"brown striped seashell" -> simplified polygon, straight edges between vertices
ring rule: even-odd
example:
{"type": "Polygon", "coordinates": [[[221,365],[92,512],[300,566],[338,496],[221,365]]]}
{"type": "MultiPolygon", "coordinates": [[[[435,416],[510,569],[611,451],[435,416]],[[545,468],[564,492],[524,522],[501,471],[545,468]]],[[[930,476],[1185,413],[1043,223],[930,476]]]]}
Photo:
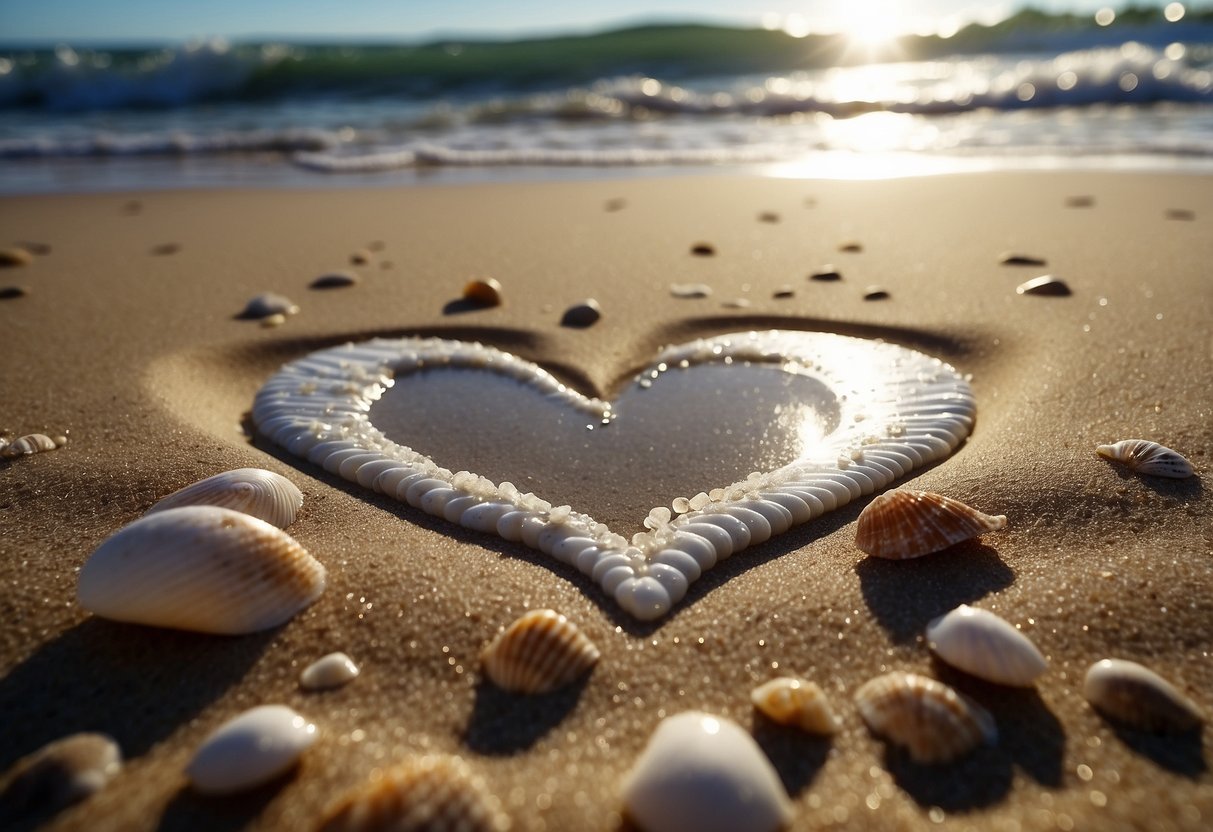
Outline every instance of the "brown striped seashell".
{"type": "Polygon", "coordinates": [[[259,468],[243,468],[224,472],[191,484],[161,499],[148,510],[147,514],[190,505],[208,505],[224,507],[258,518],[280,528],[285,528],[293,523],[303,502],[303,495],[291,481],[281,475],[259,468]]]}
{"type": "Polygon", "coordinates": [[[855,545],[869,555],[889,559],[910,559],[945,549],[954,544],[1006,526],[1006,515],[990,516],[950,498],[930,492],[898,489],[877,496],[859,515],[855,545]]]}
{"type": "Polygon", "coordinates": [[[326,811],[317,832],[462,832],[506,832],[512,825],[498,800],[460,757],[426,756],[385,769],[376,769],[368,782],[351,790],[326,811]]]}
{"type": "Polygon", "coordinates": [[[1161,733],[1181,733],[1194,730],[1204,722],[1204,715],[1199,707],[1173,685],[1153,671],[1135,662],[1117,659],[1106,659],[1095,663],[1088,669],[1084,681],[1084,696],[1093,707],[1112,719],[1143,730],[1161,733]]]}
{"type": "Polygon", "coordinates": [[[946,663],[974,676],[998,684],[1028,688],[1047,670],[1047,661],[1032,641],[1007,621],[989,611],[962,605],[929,623],[925,632],[930,649],[946,663]]]}
{"type": "Polygon", "coordinates": [[[28,434],[6,444],[0,452],[3,457],[14,458],[55,450],[66,444],[66,438],[61,442],[43,434],[28,434]]]}
{"type": "Polygon", "coordinates": [[[500,688],[516,693],[537,694],[551,692],[572,682],[591,669],[601,655],[598,649],[567,617],[551,610],[542,609],[529,611],[494,638],[481,655],[484,669],[489,679],[500,688]]]}
{"type": "Polygon", "coordinates": [[[100,545],[80,570],[77,596],[81,606],[99,616],[125,622],[226,635],[253,633],[282,624],[313,602],[325,590],[325,568],[288,535],[262,520],[221,507],[190,506],[153,513],[123,528],[100,545]]]}
{"type": "Polygon", "coordinates": [[[816,683],[792,677],[781,677],[769,681],[753,689],[751,693],[751,700],[754,706],[769,719],[783,725],[794,726],[815,734],[828,735],[836,733],[840,722],[831,709],[826,695],[816,683]]]}
{"type": "Polygon", "coordinates": [[[0,790],[0,816],[17,817],[55,811],[83,800],[104,788],[122,769],[122,755],[117,743],[106,735],[95,733],[78,733],[56,740],[22,758],[1,778],[3,786],[0,790]]]}
{"type": "Polygon", "coordinates": [[[1113,444],[1097,446],[1097,453],[1101,457],[1122,463],[1138,473],[1180,479],[1193,476],[1194,472],[1189,461],[1181,454],[1156,442],[1140,439],[1121,440],[1113,444]]]}
{"type": "Polygon", "coordinates": [[[993,744],[997,738],[996,724],[990,714],[978,705],[939,681],[915,674],[903,672],[892,672],[873,679],[861,686],[855,695],[855,701],[862,717],[871,730],[906,748],[913,759],[921,763],[945,763],[965,755],[981,744],[993,744]]]}

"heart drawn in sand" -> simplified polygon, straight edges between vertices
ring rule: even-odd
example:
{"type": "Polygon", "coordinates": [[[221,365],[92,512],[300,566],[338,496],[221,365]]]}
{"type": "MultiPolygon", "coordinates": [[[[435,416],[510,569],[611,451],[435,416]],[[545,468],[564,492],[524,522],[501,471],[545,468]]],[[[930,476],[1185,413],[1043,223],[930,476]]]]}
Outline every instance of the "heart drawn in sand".
{"type": "MultiPolygon", "coordinates": [[[[577,414],[591,426],[608,427],[617,416],[611,404],[574,391],[534,363],[478,343],[421,338],[381,339],[319,351],[284,366],[257,394],[251,417],[259,432],[287,450],[353,482],[468,528],[521,542],[587,574],[626,611],[642,621],[660,618],[685,595],[690,584],[721,560],[892,483],[914,469],[948,456],[969,433],[976,408],[968,383],[949,364],[915,351],[887,343],[816,332],[769,331],[732,333],[664,349],[636,383],[644,388],[663,375],[706,365],[730,365],[733,373],[775,369],[812,380],[816,409],[828,411],[821,430],[785,464],[715,488],[649,511],[644,531],[628,539],[573,507],[553,504],[545,498],[467,471],[453,472],[428,456],[394,441],[372,422],[372,406],[400,379],[429,369],[490,371],[515,382],[577,414]]],[[[643,474],[643,458],[628,467],[643,474]]]]}

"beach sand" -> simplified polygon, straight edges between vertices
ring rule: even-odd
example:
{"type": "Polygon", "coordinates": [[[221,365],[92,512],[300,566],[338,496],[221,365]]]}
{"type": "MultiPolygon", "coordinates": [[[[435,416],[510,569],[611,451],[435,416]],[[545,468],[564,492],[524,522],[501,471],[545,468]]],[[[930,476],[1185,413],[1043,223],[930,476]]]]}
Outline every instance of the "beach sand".
{"type": "MultiPolygon", "coordinates": [[[[77,730],[101,730],[116,737],[129,761],[121,776],[93,798],[53,817],[51,829],[308,829],[333,799],[377,768],[430,751],[463,755],[500,798],[518,830],[618,829],[620,781],[662,717],[694,708],[729,716],[754,733],[795,800],[794,829],[1201,829],[1213,820],[1208,732],[1164,739],[1114,726],[1091,710],[1080,693],[1085,668],[1105,656],[1140,660],[1213,709],[1213,518],[1207,484],[1213,438],[1213,178],[1175,175],[1008,173],[865,182],[775,180],[735,176],[356,190],[154,193],[0,199],[1,246],[30,240],[52,247],[29,266],[0,269],[0,286],[23,285],[26,296],[0,301],[0,426],[9,438],[33,432],[68,435],[67,447],[0,466],[0,714],[0,770],[47,742],[77,730]],[[343,341],[417,334],[483,341],[537,362],[585,392],[610,397],[664,345],[754,327],[817,330],[888,340],[941,357],[971,377],[979,412],[972,436],[953,457],[901,483],[943,493],[1009,519],[1007,530],[912,562],[868,560],[853,545],[855,520],[867,497],[736,556],[707,574],[666,620],[637,625],[579,573],[523,546],[459,528],[348,483],[247,434],[246,416],[256,390],[283,362],[343,341]],[[171,491],[207,475],[246,465],[284,473],[306,494],[300,519],[288,531],[328,568],[329,587],[317,603],[277,630],[229,639],[96,620],[75,604],[76,573],[96,545],[171,491]],[[989,707],[1001,740],[950,766],[917,766],[867,731],[850,699],[862,682],[894,668],[934,674],[989,707]],[[182,770],[200,741],[226,718],[260,703],[286,703],[316,722],[322,734],[292,776],[238,798],[201,798],[188,789],[182,770]],[[477,656],[498,628],[534,607],[559,609],[600,646],[603,658],[585,683],[537,699],[508,696],[481,682],[477,656]],[[925,623],[962,602],[980,605],[1021,626],[1049,658],[1051,668],[1032,690],[984,684],[933,662],[921,636],[925,623]],[[830,741],[778,728],[753,713],[748,694],[757,683],[791,671],[821,684],[845,723],[830,741]],[[1199,476],[1183,481],[1140,477],[1095,456],[1095,445],[1127,438],[1152,438],[1189,456],[1199,476]],[[332,693],[300,692],[302,666],[335,649],[362,665],[358,680],[332,693]],[[280,291],[303,308],[278,329],[234,318],[252,295],[280,291]],[[357,286],[322,292],[307,286],[374,241],[384,242],[357,286]],[[504,305],[456,312],[464,283],[488,275],[502,282],[504,305]],[[603,319],[585,330],[559,326],[564,308],[589,296],[601,302],[603,319]],[[1071,297],[1018,296],[1015,285],[1048,271],[1070,284],[1071,297]],[[707,282],[716,293],[698,301],[671,297],[671,282],[707,282]],[[1046,258],[1047,268],[1001,266],[1006,251],[1046,258]],[[832,263],[844,280],[824,284],[806,276],[832,263]],[[888,300],[864,301],[868,284],[884,286],[888,300]],[[717,254],[693,257],[691,245],[707,242],[717,254]]],[[[595,474],[627,483],[645,478],[643,458],[595,474]]]]}

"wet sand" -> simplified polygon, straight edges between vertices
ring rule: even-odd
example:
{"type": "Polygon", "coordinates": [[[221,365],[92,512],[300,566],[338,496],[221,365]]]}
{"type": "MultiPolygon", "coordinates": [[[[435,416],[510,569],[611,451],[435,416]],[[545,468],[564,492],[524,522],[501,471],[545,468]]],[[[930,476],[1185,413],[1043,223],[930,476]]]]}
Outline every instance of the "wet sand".
{"type": "MultiPolygon", "coordinates": [[[[51,248],[28,265],[0,268],[0,287],[24,286],[26,295],[0,298],[0,427],[9,438],[33,432],[68,435],[66,448],[0,464],[0,713],[4,713],[0,769],[52,739],[85,729],[114,735],[130,762],[104,792],[50,820],[59,829],[307,829],[332,800],[378,767],[425,752],[459,753],[487,780],[520,830],[618,829],[620,780],[663,716],[695,708],[729,716],[754,733],[795,800],[794,828],[1201,829],[1213,818],[1208,732],[1163,739],[1112,725],[1087,707],[1079,687],[1088,664],[1109,656],[1143,661],[1213,712],[1213,520],[1207,482],[1212,444],[1213,180],[1201,176],[995,174],[876,182],[813,182],[732,177],[349,191],[201,192],[8,198],[0,201],[1,246],[35,240],[51,248]],[[864,498],[729,560],[706,575],[666,620],[636,625],[583,576],[526,547],[464,530],[356,487],[249,435],[246,415],[256,390],[283,362],[343,341],[417,334],[479,340],[533,360],[588,395],[614,397],[663,345],[751,327],[819,330],[891,341],[938,356],[973,376],[978,424],[958,454],[902,483],[941,492],[1010,519],[1008,530],[911,563],[867,560],[851,543],[864,498]],[[306,494],[300,519],[288,531],[329,568],[329,587],[319,601],[280,629],[235,639],[170,632],[94,619],[74,604],[76,572],[96,545],[171,491],[207,475],[250,465],[288,475],[306,494]],[[849,698],[864,681],[891,668],[928,672],[976,698],[995,714],[1001,742],[948,767],[921,767],[867,732],[849,698]],[[238,798],[198,798],[181,772],[201,738],[240,710],[284,702],[315,721],[323,733],[292,776],[238,798]],[[602,648],[602,661],[585,683],[541,698],[516,698],[480,682],[477,655],[498,628],[535,606],[565,612],[602,648]],[[927,621],[961,603],[980,605],[1023,627],[1051,661],[1037,688],[1019,692],[981,683],[933,662],[921,638],[927,621]],[[828,742],[777,727],[751,712],[749,689],[787,671],[819,682],[845,720],[828,742]],[[1095,445],[1127,438],[1152,438],[1189,456],[1199,476],[1181,481],[1137,477],[1095,456],[1095,445]],[[300,669],[331,650],[346,651],[364,671],[349,687],[319,695],[298,690],[300,669]],[[261,291],[284,293],[303,309],[276,329],[234,317],[261,291]],[[318,292],[307,287],[380,240],[356,286],[318,292]],[[474,310],[456,302],[468,280],[490,276],[502,282],[504,305],[474,310]],[[590,296],[602,305],[603,319],[583,330],[559,325],[564,309],[590,296]],[[1071,296],[1017,295],[1016,285],[1049,272],[1065,279],[1071,296]],[[673,298],[670,283],[708,283],[708,298],[673,298]],[[1002,265],[1006,253],[1046,259],[1047,267],[1002,265]],[[828,265],[843,279],[811,281],[828,265]],[[873,284],[890,297],[863,300],[873,284]]],[[[620,459],[599,474],[614,483],[644,474],[634,460],[620,459]]]]}

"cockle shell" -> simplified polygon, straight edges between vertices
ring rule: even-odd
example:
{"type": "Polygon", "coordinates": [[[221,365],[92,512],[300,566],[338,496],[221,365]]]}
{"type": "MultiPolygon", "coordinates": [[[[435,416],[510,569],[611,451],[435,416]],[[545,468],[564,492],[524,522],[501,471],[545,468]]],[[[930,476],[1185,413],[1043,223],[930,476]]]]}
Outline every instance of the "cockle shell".
{"type": "Polygon", "coordinates": [[[495,637],[481,655],[485,673],[493,683],[505,690],[518,693],[537,694],[550,692],[571,683],[590,669],[600,657],[599,649],[566,617],[552,610],[542,609],[529,611],[495,637]]]}
{"type": "Polygon", "coordinates": [[[1106,659],[1095,663],[1088,669],[1084,682],[1084,696],[1092,706],[1110,718],[1140,729],[1162,733],[1182,733],[1195,729],[1204,722],[1204,715],[1199,707],[1173,685],[1153,671],[1135,662],[1117,659],[1106,659]]]}
{"type": "Polygon", "coordinates": [[[245,634],[280,625],[318,598],[325,588],[325,569],[288,535],[262,520],[223,507],[193,506],[165,510],[142,518],[117,532],[96,549],[80,571],[77,596],[81,606],[102,617],[120,621],[218,634],[245,634]]]}
{"type": "Polygon", "coordinates": [[[163,498],[149,509],[147,514],[190,505],[207,505],[225,507],[260,519],[280,528],[285,528],[293,523],[303,502],[303,495],[291,481],[281,475],[259,468],[242,468],[224,472],[191,484],[163,498]]]}
{"type": "Polygon", "coordinates": [[[333,652],[319,659],[303,670],[300,677],[300,686],[311,691],[333,689],[347,684],[359,675],[359,667],[343,652],[333,652]]]}
{"type": "Polygon", "coordinates": [[[6,444],[0,452],[0,457],[13,458],[54,450],[66,444],[66,438],[61,442],[43,434],[28,434],[6,444]]]}
{"type": "Polygon", "coordinates": [[[988,712],[941,682],[920,675],[903,672],[892,672],[873,679],[861,686],[854,696],[861,715],[871,730],[906,748],[913,759],[921,763],[944,763],[965,755],[982,743],[991,744],[998,738],[995,722],[988,712]]]}
{"type": "Polygon", "coordinates": [[[203,742],[187,767],[186,772],[195,790],[204,794],[227,794],[247,790],[273,779],[295,765],[301,754],[314,743],[317,735],[316,726],[285,705],[265,705],[252,708],[220,726],[203,742]]]}
{"type": "Polygon", "coordinates": [[[772,832],[790,822],[791,805],[779,775],[750,735],[731,720],[691,710],[662,720],[626,778],[622,790],[624,808],[628,816],[646,832],[772,832]]]}
{"type": "Polygon", "coordinates": [[[989,611],[963,605],[934,620],[926,627],[926,637],[930,647],[944,662],[965,672],[994,683],[1020,687],[1030,686],[1047,668],[1047,661],[1030,639],[1005,620],[989,611]]]}
{"type": "Polygon", "coordinates": [[[249,300],[244,309],[238,317],[249,319],[261,319],[277,314],[288,316],[296,314],[300,311],[298,306],[284,296],[274,293],[263,293],[249,300]]]}
{"type": "Polygon", "coordinates": [[[426,756],[384,770],[376,769],[368,782],[352,790],[326,811],[317,832],[464,832],[505,832],[512,826],[509,818],[502,810],[500,800],[488,791],[484,784],[460,757],[426,756]]]}
{"type": "Polygon", "coordinates": [[[56,740],[19,760],[2,779],[4,786],[0,794],[0,813],[10,812],[15,816],[56,810],[85,799],[100,790],[122,770],[122,755],[117,743],[106,735],[95,733],[78,733],[56,740]]]}
{"type": "Polygon", "coordinates": [[[811,733],[829,735],[837,731],[840,723],[832,710],[825,694],[816,683],[792,677],[781,677],[769,681],[751,690],[751,701],[758,710],[773,721],[785,725],[795,726],[811,733]]]}
{"type": "Polygon", "coordinates": [[[890,559],[908,559],[939,551],[961,541],[1004,528],[1007,521],[1006,515],[990,516],[950,498],[932,492],[897,489],[877,496],[859,515],[855,542],[857,547],[870,555],[890,559]]]}
{"type": "Polygon", "coordinates": [[[465,285],[463,292],[463,298],[467,301],[476,305],[488,307],[497,306],[502,303],[502,285],[494,278],[485,278],[471,281],[465,285]]]}
{"type": "Polygon", "coordinates": [[[1156,442],[1140,439],[1128,439],[1108,445],[1099,445],[1096,450],[1099,456],[1122,463],[1138,473],[1180,479],[1193,476],[1193,470],[1189,461],[1181,454],[1156,442]]]}

